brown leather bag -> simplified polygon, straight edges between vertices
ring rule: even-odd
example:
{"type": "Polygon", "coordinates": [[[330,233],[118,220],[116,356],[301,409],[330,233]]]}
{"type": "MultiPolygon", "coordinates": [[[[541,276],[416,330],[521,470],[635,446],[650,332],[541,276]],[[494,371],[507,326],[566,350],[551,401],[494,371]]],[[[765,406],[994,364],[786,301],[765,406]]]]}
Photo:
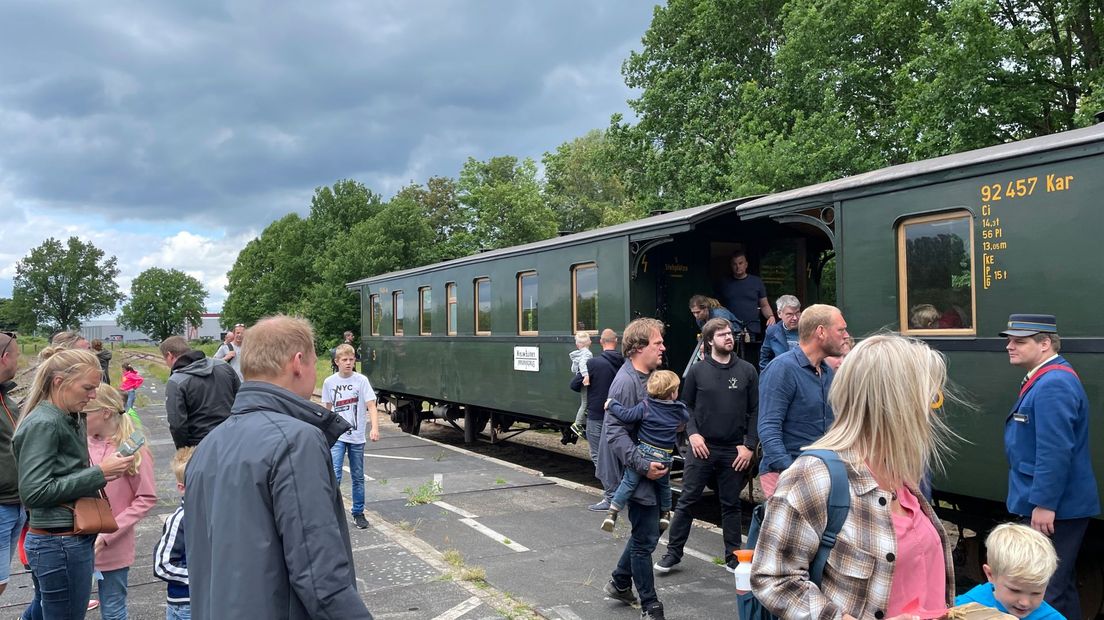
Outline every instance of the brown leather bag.
{"type": "Polygon", "coordinates": [[[112,514],[109,502],[101,488],[98,497],[88,497],[78,498],[71,509],[73,513],[73,535],[85,535],[117,532],[118,526],[112,514]]]}

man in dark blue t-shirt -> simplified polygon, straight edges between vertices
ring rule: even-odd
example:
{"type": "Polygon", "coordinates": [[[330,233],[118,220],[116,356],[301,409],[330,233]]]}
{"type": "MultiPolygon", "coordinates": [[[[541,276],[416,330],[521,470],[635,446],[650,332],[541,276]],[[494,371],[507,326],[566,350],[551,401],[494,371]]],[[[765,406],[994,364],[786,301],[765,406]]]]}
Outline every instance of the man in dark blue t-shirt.
{"type": "Polygon", "coordinates": [[[759,277],[748,273],[748,260],[744,252],[735,252],[731,259],[732,277],[726,279],[720,284],[718,294],[723,304],[740,320],[746,323],[751,342],[743,344],[743,358],[757,367],[764,326],[769,327],[775,323],[775,317],[768,300],[764,284],[759,277]]]}

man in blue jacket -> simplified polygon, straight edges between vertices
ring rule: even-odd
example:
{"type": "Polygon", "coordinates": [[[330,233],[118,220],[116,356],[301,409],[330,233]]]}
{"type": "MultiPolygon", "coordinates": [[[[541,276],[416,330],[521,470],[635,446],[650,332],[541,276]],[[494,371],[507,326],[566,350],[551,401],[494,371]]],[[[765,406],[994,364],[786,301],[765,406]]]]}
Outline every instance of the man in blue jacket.
{"type": "Polygon", "coordinates": [[[1089,405],[1086,393],[1076,372],[1059,353],[1061,344],[1054,315],[1012,314],[1001,336],[1006,338],[1010,363],[1028,371],[1005,425],[1005,448],[1010,467],[1008,486],[1007,509],[1037,530],[1051,538],[1059,558],[1058,569],[1047,587],[1045,600],[1067,618],[1082,618],[1075,578],[1076,559],[1090,519],[1100,513],[1099,497],[1088,446],[1089,405]]]}
{"type": "MultiPolygon", "coordinates": [[[[587,393],[587,417],[586,436],[592,461],[595,467],[597,478],[598,456],[606,411],[604,405],[614,378],[624,363],[623,354],[617,350],[618,336],[613,329],[604,329],[600,336],[601,353],[597,356],[588,359],[586,363],[590,380],[587,393]]],[[[588,506],[589,510],[599,512],[609,511],[610,501],[617,486],[605,487],[603,500],[588,506]]],[[[580,391],[582,386],[582,374],[577,374],[571,385],[572,390],[580,391]]]]}

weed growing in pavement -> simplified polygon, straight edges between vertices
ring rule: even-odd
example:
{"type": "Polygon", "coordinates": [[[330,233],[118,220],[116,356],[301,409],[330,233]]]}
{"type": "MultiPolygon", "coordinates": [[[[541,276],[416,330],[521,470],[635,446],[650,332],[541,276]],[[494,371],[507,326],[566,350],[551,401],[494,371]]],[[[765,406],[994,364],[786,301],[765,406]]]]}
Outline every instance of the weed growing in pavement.
{"type": "Polygon", "coordinates": [[[463,558],[459,551],[452,549],[448,549],[443,552],[443,557],[444,561],[454,568],[459,568],[464,564],[463,558]]]}
{"type": "Polygon", "coordinates": [[[388,484],[388,479],[384,479],[378,479],[377,481],[380,485],[384,485],[388,484]]]}
{"type": "Polygon", "coordinates": [[[723,565],[726,563],[725,562],[724,558],[718,557],[713,557],[712,561],[713,561],[714,564],[719,565],[723,565]]]}
{"type": "Polygon", "coordinates": [[[507,483],[507,482],[504,478],[498,477],[500,478],[496,478],[495,483],[497,485],[503,485],[507,483]]]}
{"type": "Polygon", "coordinates": [[[510,607],[507,609],[497,609],[509,620],[527,620],[534,619],[539,617],[530,605],[518,600],[508,593],[502,593],[510,607]]]}
{"type": "Polygon", "coordinates": [[[468,581],[486,585],[486,572],[484,568],[475,566],[465,566],[459,569],[458,578],[463,581],[468,581]]]}
{"type": "Polygon", "coordinates": [[[445,455],[445,451],[441,449],[433,458],[434,461],[439,462],[443,460],[445,455]]]}
{"type": "Polygon", "coordinates": [[[512,544],[512,542],[511,540],[507,538],[503,538],[502,540],[503,544],[508,545],[512,544]]]}
{"type": "Polygon", "coordinates": [[[439,500],[442,489],[441,485],[435,481],[429,481],[419,486],[415,489],[408,487],[404,488],[402,492],[406,495],[408,499],[406,503],[407,507],[433,503],[439,500]]]}
{"type": "Polygon", "coordinates": [[[414,523],[412,523],[406,520],[402,520],[396,525],[401,529],[407,532],[415,533],[422,520],[420,519],[414,523]]]}

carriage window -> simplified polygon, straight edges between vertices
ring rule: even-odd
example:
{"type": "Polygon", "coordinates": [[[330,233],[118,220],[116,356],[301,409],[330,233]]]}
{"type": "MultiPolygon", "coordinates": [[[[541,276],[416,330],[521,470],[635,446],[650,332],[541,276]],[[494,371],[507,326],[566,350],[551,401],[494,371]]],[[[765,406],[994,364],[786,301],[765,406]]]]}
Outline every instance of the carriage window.
{"type": "Polygon", "coordinates": [[[572,282],[573,294],[572,310],[573,324],[572,331],[590,331],[597,332],[597,297],[598,291],[597,268],[595,263],[574,266],[572,282]]]}
{"type": "Polygon", "coordinates": [[[488,277],[475,280],[475,331],[476,335],[491,335],[491,309],[492,305],[491,300],[491,281],[488,277]]]}
{"type": "Polygon", "coordinates": [[[448,335],[457,335],[457,304],[456,283],[446,283],[446,315],[447,331],[448,335]]]}
{"type": "Polygon", "coordinates": [[[538,301],[537,297],[538,285],[538,275],[535,271],[518,274],[518,335],[538,335],[537,321],[538,317],[538,301]]]}
{"type": "Polygon", "coordinates": [[[966,212],[916,218],[903,222],[898,229],[899,291],[901,332],[920,335],[971,335],[975,333],[973,278],[972,216],[966,212]]]}
{"type": "Polygon", "coordinates": [[[432,316],[431,287],[423,287],[419,289],[419,331],[420,335],[429,335],[433,332],[431,322],[432,316]]]}
{"type": "Polygon", "coordinates": [[[382,321],[383,315],[382,305],[378,294],[370,295],[370,331],[371,335],[376,336],[380,335],[380,326],[382,321]]]}
{"type": "Polygon", "coordinates": [[[403,297],[403,291],[397,291],[393,293],[393,331],[394,335],[399,336],[403,335],[403,322],[404,318],[403,297]]]}

